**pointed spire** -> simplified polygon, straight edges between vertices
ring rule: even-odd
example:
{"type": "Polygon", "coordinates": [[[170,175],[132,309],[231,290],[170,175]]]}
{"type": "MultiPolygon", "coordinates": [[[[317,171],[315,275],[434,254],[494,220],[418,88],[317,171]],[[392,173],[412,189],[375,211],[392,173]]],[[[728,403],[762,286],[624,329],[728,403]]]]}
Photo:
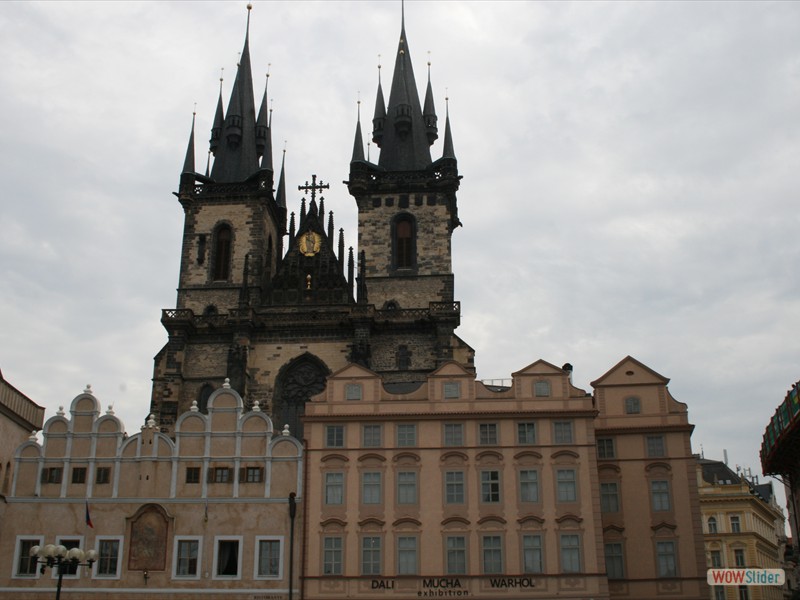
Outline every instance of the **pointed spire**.
{"type": "Polygon", "coordinates": [[[327,233],[330,245],[333,246],[334,234],[334,221],[333,210],[328,213],[329,216],[328,221],[328,226],[327,233]]]}
{"type": "Polygon", "coordinates": [[[324,201],[324,197],[320,196],[320,201],[318,207],[318,211],[317,215],[319,224],[321,228],[324,228],[325,222],[324,224],[325,210],[324,201]]]}
{"type": "Polygon", "coordinates": [[[289,245],[291,246],[294,241],[296,229],[295,222],[295,214],[293,211],[290,216],[289,235],[289,245]]]}
{"type": "Polygon", "coordinates": [[[429,59],[427,63],[428,71],[428,79],[423,111],[423,117],[425,124],[426,134],[430,146],[438,137],[437,118],[434,103],[433,94],[430,75],[431,71],[431,63],[429,59]]]}
{"type": "Polygon", "coordinates": [[[380,75],[381,71],[380,55],[379,54],[378,73],[378,85],[373,122],[372,141],[380,147],[383,136],[384,129],[386,118],[386,110],[380,75]]]}
{"type": "Polygon", "coordinates": [[[182,173],[195,173],[195,145],[194,138],[196,111],[193,113],[191,131],[186,153],[183,169],[182,173]]]}
{"type": "Polygon", "coordinates": [[[363,141],[360,122],[360,100],[358,100],[357,119],[357,124],[351,162],[364,161],[364,152],[363,141]]]}
{"type": "Polygon", "coordinates": [[[351,296],[353,295],[354,281],[354,253],[352,245],[349,249],[348,264],[348,274],[347,278],[351,296]]]}
{"type": "Polygon", "coordinates": [[[218,182],[238,182],[246,180],[258,170],[259,166],[258,154],[256,146],[256,121],[251,68],[249,46],[249,32],[250,12],[252,5],[248,4],[247,26],[245,40],[222,129],[215,155],[216,159],[210,176],[218,182]]]}
{"type": "MultiPolygon", "coordinates": [[[[216,153],[219,146],[222,130],[224,123],[224,115],[222,95],[222,90],[223,78],[222,71],[219,80],[220,84],[220,88],[214,121],[211,132],[211,136],[209,143],[210,152],[216,156],[216,153]]],[[[224,68],[222,70],[224,73],[224,68]]]]}
{"type": "Polygon", "coordinates": [[[340,272],[344,273],[344,239],[343,228],[340,228],[339,232],[338,245],[338,261],[340,272]]]}
{"type": "Polygon", "coordinates": [[[358,267],[359,273],[357,280],[358,292],[357,304],[367,304],[368,302],[366,280],[365,251],[361,250],[359,254],[359,263],[358,267]]]}
{"type": "Polygon", "coordinates": [[[272,157],[267,155],[266,150],[272,144],[269,144],[269,133],[268,113],[269,115],[268,102],[269,64],[266,76],[266,81],[263,95],[256,122],[256,146],[258,157],[263,157],[262,162],[262,168],[272,168],[271,161],[272,157]]]}
{"type": "Polygon", "coordinates": [[[207,156],[207,162],[205,172],[205,177],[209,179],[210,171],[210,161],[212,153],[209,149],[207,156]]]}
{"type": "Polygon", "coordinates": [[[304,197],[301,201],[300,216],[300,224],[301,224],[305,221],[306,213],[306,200],[304,197]]]}
{"type": "Polygon", "coordinates": [[[449,116],[449,98],[446,96],[446,116],[445,133],[443,153],[442,158],[452,159],[456,159],[452,137],[449,116]]]}
{"type": "Polygon", "coordinates": [[[285,157],[286,151],[284,148],[279,179],[276,195],[276,202],[278,206],[282,208],[286,208],[285,165],[285,157]]]}
{"type": "Polygon", "coordinates": [[[388,106],[386,110],[386,119],[379,145],[381,149],[379,165],[390,171],[408,171],[426,169],[431,163],[430,146],[415,81],[404,24],[404,6],[400,36],[395,63],[388,106]]]}

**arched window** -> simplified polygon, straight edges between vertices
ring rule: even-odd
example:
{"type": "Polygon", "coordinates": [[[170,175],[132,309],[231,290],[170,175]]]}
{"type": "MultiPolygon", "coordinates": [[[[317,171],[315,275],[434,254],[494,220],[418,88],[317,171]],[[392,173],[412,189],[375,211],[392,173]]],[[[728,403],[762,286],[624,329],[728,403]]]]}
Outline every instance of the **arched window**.
{"type": "Polygon", "coordinates": [[[709,517],[707,522],[708,528],[708,533],[717,533],[717,522],[716,518],[712,516],[713,517],[709,517]]]}
{"type": "Polygon", "coordinates": [[[232,236],[231,228],[227,225],[222,225],[217,228],[214,238],[214,261],[212,275],[215,281],[224,281],[229,279],[230,275],[232,236]]]}
{"type": "Polygon", "coordinates": [[[416,229],[415,222],[412,216],[407,214],[402,214],[395,218],[393,225],[393,265],[395,269],[410,269],[416,267],[416,258],[415,237],[416,229]]]}

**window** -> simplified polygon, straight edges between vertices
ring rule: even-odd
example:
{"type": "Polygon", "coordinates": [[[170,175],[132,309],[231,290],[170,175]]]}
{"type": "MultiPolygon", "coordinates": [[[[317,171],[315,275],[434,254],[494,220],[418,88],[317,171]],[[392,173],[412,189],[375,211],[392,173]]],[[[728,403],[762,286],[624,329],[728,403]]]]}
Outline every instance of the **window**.
{"type": "Polygon", "coordinates": [[[17,538],[16,553],[14,564],[16,568],[15,573],[15,577],[37,577],[37,570],[38,566],[36,558],[30,556],[31,548],[42,545],[42,538],[38,537],[21,537],[17,538]]]}
{"type": "Polygon", "coordinates": [[[483,423],[479,425],[479,445],[497,445],[498,441],[497,424],[493,423],[483,423]]]}
{"type": "Polygon", "coordinates": [[[200,467],[187,467],[185,474],[185,483],[200,483],[200,467]]]}
{"type": "Polygon", "coordinates": [[[210,481],[213,483],[229,483],[231,480],[230,471],[231,471],[229,467],[214,467],[211,472],[213,479],[210,481]]]}
{"type": "Polygon", "coordinates": [[[615,458],[614,438],[597,438],[597,444],[598,458],[603,459],[611,459],[615,458]]]}
{"type": "Polygon", "coordinates": [[[349,383],[345,385],[345,399],[349,401],[351,400],[355,401],[362,400],[362,385],[357,383],[349,383]]]}
{"type": "Polygon", "coordinates": [[[612,513],[619,512],[619,496],[618,483],[614,482],[606,482],[600,484],[601,513],[612,513]]]}
{"type": "Polygon", "coordinates": [[[98,538],[97,543],[97,548],[96,577],[103,577],[118,578],[120,575],[121,559],[120,561],[121,538],[98,538]]]}
{"type": "Polygon", "coordinates": [[[745,553],[744,549],[734,549],[734,563],[736,567],[746,567],[745,553]]]}
{"type": "Polygon", "coordinates": [[[740,533],[741,531],[740,517],[738,515],[734,515],[730,517],[731,533],[740,533]]]}
{"type": "Polygon", "coordinates": [[[110,467],[97,467],[96,472],[96,484],[108,484],[110,481],[110,471],[111,471],[110,467]]]}
{"type": "Polygon", "coordinates": [[[624,567],[622,543],[617,542],[605,543],[605,552],[606,572],[609,579],[624,579],[624,567]]]}
{"type": "Polygon", "coordinates": [[[380,472],[364,472],[362,475],[362,504],[382,504],[381,496],[382,478],[380,472]]]}
{"type": "Polygon", "coordinates": [[[460,382],[457,381],[453,382],[445,382],[443,385],[443,393],[444,399],[456,399],[460,398],[460,382]]]}
{"type": "Polygon", "coordinates": [[[466,574],[467,570],[466,543],[466,538],[463,536],[448,536],[446,539],[446,574],[451,575],[466,574]]]}
{"type": "Polygon", "coordinates": [[[380,575],[381,571],[381,538],[377,536],[367,536],[362,538],[362,558],[361,565],[362,575],[380,575]]]}
{"type": "Polygon", "coordinates": [[[281,540],[278,538],[260,537],[256,537],[256,549],[257,553],[256,562],[256,578],[281,578],[281,557],[282,553],[281,544],[281,540]]]}
{"type": "Polygon", "coordinates": [[[444,446],[462,446],[464,442],[463,437],[463,424],[459,423],[444,424],[444,446]]]}
{"type": "Polygon", "coordinates": [[[407,471],[405,472],[398,472],[397,477],[397,500],[398,504],[417,504],[417,473],[413,471],[407,471]]]}
{"type": "Polygon", "coordinates": [[[646,440],[647,448],[647,457],[662,457],[666,455],[664,437],[659,435],[654,436],[647,436],[646,440]]]}
{"type": "Polygon", "coordinates": [[[743,586],[738,586],[738,599],[741,600],[750,600],[749,589],[747,586],[741,585],[743,586]]]}
{"type": "Polygon", "coordinates": [[[581,571],[580,537],[576,534],[560,534],[560,541],[561,568],[563,573],[576,573],[581,571]]]}
{"type": "Polygon", "coordinates": [[[521,470],[519,473],[520,495],[520,502],[539,502],[538,485],[538,472],[535,470],[521,470]]]}
{"type": "Polygon", "coordinates": [[[522,422],[517,424],[517,442],[521,445],[530,445],[536,443],[536,437],[535,422],[522,422]]]}
{"type": "Polygon", "coordinates": [[[543,380],[534,383],[534,393],[536,397],[549,397],[551,394],[551,387],[549,381],[543,380]]]}
{"type": "Polygon", "coordinates": [[[41,474],[41,483],[45,483],[60,484],[62,479],[62,468],[58,467],[50,467],[48,468],[43,468],[41,474]]]}
{"type": "Polygon", "coordinates": [[[641,406],[640,399],[636,397],[629,397],[625,399],[625,414],[639,414],[641,411],[641,406]]]}
{"type": "Polygon", "coordinates": [[[500,502],[500,482],[499,471],[481,471],[481,501],[485,503],[496,503],[500,502]]]}
{"type": "Polygon", "coordinates": [[[670,511],[671,509],[669,489],[669,483],[666,481],[652,481],[651,484],[652,509],[654,512],[665,511],[670,511]]]}
{"type": "Polygon", "coordinates": [[[325,473],[325,504],[330,505],[339,505],[343,504],[344,483],[344,474],[340,472],[325,473]]]}
{"type": "Polygon", "coordinates": [[[214,565],[214,574],[215,578],[239,578],[241,571],[241,556],[240,551],[241,537],[234,538],[216,538],[214,565]]]}
{"type": "Polygon", "coordinates": [[[86,473],[87,469],[84,467],[72,467],[72,484],[84,484],[86,481],[86,473]]]}
{"type": "Polygon", "coordinates": [[[675,552],[675,545],[673,541],[656,542],[658,577],[677,577],[677,568],[675,552]]]}
{"type": "MultiPolygon", "coordinates": [[[[56,545],[61,544],[68,550],[81,547],[82,542],[82,538],[57,538],[56,545]]],[[[64,570],[64,576],[67,577],[75,578],[79,577],[79,566],[68,563],[66,568],[64,570]]],[[[54,569],[52,572],[53,579],[58,577],[58,569],[54,569]]]]}
{"type": "Polygon", "coordinates": [[[344,426],[340,425],[329,425],[325,427],[326,433],[326,446],[333,448],[340,448],[344,447],[344,426]]]}
{"type": "Polygon", "coordinates": [[[215,250],[213,271],[212,274],[214,280],[219,281],[228,280],[230,273],[231,251],[232,233],[231,228],[227,225],[221,225],[216,229],[214,250],[215,250]]]}
{"type": "Polygon", "coordinates": [[[362,447],[381,447],[382,443],[382,429],[381,425],[364,425],[362,428],[362,447]]]}
{"type": "Polygon", "coordinates": [[[262,482],[263,478],[263,467],[248,466],[240,469],[240,482],[251,483],[258,483],[262,482]]]}
{"type": "Polygon", "coordinates": [[[722,568],[722,562],[721,551],[717,550],[712,550],[710,553],[711,564],[711,568],[722,568]]]}
{"type": "Polygon", "coordinates": [[[200,544],[201,537],[193,537],[191,538],[177,538],[175,543],[174,564],[173,570],[175,578],[199,578],[200,574],[198,568],[201,549],[200,544]]]}
{"type": "Polygon", "coordinates": [[[417,538],[414,536],[400,536],[397,541],[398,564],[397,571],[398,575],[413,575],[417,574],[417,538]]]}
{"type": "Polygon", "coordinates": [[[495,535],[484,535],[482,538],[482,552],[483,574],[498,574],[503,572],[502,547],[502,541],[501,536],[495,535]]]}
{"type": "Polygon", "coordinates": [[[397,437],[397,445],[400,447],[415,447],[417,444],[417,428],[415,424],[399,424],[396,429],[397,437]]]}
{"type": "Polygon", "coordinates": [[[397,217],[394,222],[394,264],[396,269],[403,269],[414,268],[415,264],[415,224],[412,216],[407,214],[402,214],[397,217]]]}
{"type": "Polygon", "coordinates": [[[543,563],[542,556],[542,539],[541,535],[522,535],[522,545],[523,573],[542,573],[542,567],[543,563]]]}
{"type": "Polygon", "coordinates": [[[554,442],[557,444],[568,444],[573,442],[573,430],[571,421],[557,421],[553,423],[554,429],[554,442]]]}
{"type": "Polygon", "coordinates": [[[714,600],[726,600],[725,587],[723,586],[714,586],[714,600]]]}
{"type": "Polygon", "coordinates": [[[465,489],[464,472],[460,471],[449,471],[445,473],[445,500],[446,504],[463,504],[465,500],[465,489]]]}
{"type": "Polygon", "coordinates": [[[715,517],[709,517],[707,522],[708,528],[708,533],[717,533],[718,531],[717,525],[717,521],[715,517]]]}
{"type": "Polygon", "coordinates": [[[323,574],[330,575],[342,575],[342,538],[337,536],[326,536],[323,541],[323,574]]]}
{"type": "Polygon", "coordinates": [[[577,498],[576,481],[576,475],[574,470],[570,469],[561,469],[557,471],[557,498],[558,502],[575,502],[577,498]]]}

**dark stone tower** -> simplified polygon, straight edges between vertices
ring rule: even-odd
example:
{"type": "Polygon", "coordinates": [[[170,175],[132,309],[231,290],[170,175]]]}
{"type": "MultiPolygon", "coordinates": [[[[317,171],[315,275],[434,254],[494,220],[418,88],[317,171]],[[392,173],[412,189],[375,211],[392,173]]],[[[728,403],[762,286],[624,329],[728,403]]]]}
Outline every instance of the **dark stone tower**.
{"type": "Polygon", "coordinates": [[[323,390],[327,376],[353,361],[379,373],[389,385],[413,385],[446,360],[455,360],[472,369],[473,351],[453,333],[459,322],[461,308],[454,298],[449,239],[458,223],[455,194],[460,180],[447,121],[442,159],[431,162],[430,147],[439,134],[430,81],[423,108],[419,102],[403,26],[388,109],[384,105],[380,87],[374,136],[382,149],[379,165],[365,161],[359,123],[348,185],[359,206],[359,242],[358,265],[352,248],[345,254],[343,229],[335,232],[332,212],[326,217],[321,192],[329,187],[314,177],[298,189],[311,196],[303,198],[298,219],[287,214],[285,164],[282,160],[277,192],[273,192],[272,126],[265,92],[257,115],[250,64],[248,33],[226,110],[220,93],[209,145],[214,161],[204,175],[195,171],[194,121],[177,195],[185,215],[181,264],[176,307],[162,310],[162,322],[170,338],[155,358],[151,409],[164,431],[171,431],[177,416],[196,404],[202,412],[209,395],[227,379],[250,405],[257,400],[279,426],[288,425],[292,433],[302,438],[302,417],[307,399],[323,390]]]}

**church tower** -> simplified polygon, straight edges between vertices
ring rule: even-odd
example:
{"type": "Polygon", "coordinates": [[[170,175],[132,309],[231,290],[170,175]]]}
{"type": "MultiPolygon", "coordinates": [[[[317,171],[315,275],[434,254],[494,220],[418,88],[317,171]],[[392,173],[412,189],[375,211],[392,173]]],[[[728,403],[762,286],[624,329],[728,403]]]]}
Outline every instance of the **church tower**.
{"type": "Polygon", "coordinates": [[[459,180],[448,119],[445,128],[442,159],[431,161],[431,146],[439,134],[430,80],[423,107],[418,96],[403,26],[387,109],[379,83],[373,137],[382,149],[378,165],[365,160],[359,122],[348,185],[358,205],[359,251],[345,250],[343,229],[335,230],[333,212],[326,214],[322,192],[330,187],[315,175],[297,190],[303,194],[298,215],[288,210],[284,159],[274,192],[272,123],[265,90],[257,112],[250,61],[249,14],[244,46],[226,108],[221,89],[209,143],[209,163],[203,175],[196,170],[194,119],[177,196],[185,214],[177,306],[161,312],[169,340],[155,358],[151,411],[164,432],[171,432],[176,418],[194,405],[203,413],[209,395],[227,380],[249,405],[258,402],[280,428],[287,424],[292,434],[302,439],[302,418],[307,400],[324,389],[328,376],[353,362],[380,374],[386,385],[407,388],[425,381],[426,375],[450,359],[473,371],[473,350],[453,333],[460,320],[460,304],[454,300],[450,237],[458,223],[455,194],[459,180]]]}

